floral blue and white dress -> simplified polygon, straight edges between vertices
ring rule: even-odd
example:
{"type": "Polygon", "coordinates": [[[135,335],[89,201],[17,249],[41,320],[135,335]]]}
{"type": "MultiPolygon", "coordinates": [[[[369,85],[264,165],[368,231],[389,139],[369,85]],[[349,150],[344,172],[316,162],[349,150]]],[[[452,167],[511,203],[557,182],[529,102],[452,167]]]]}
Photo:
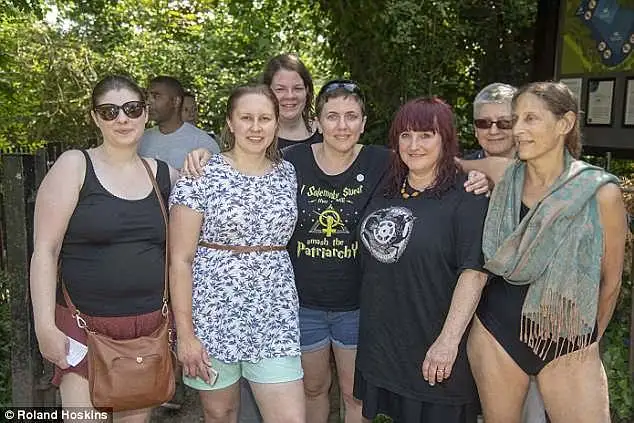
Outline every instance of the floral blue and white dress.
{"type": "MultiPolygon", "coordinates": [[[[264,358],[300,356],[298,316],[298,300],[290,258],[287,250],[264,252],[239,253],[198,246],[192,267],[193,281],[192,314],[195,333],[211,356],[226,363],[242,361],[256,362],[264,358]]],[[[172,191],[169,205],[183,205],[203,214],[203,223],[199,240],[231,246],[285,246],[291,237],[297,218],[296,194],[297,182],[293,165],[285,161],[273,166],[272,170],[263,176],[248,176],[240,173],[220,154],[215,154],[203,169],[203,176],[197,179],[181,178],[172,191]]]]}

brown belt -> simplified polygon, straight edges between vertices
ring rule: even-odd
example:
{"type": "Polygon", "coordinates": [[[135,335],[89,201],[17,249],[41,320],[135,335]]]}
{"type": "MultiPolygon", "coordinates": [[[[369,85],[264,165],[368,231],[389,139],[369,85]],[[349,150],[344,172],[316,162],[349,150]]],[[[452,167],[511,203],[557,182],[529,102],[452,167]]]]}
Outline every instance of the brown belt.
{"type": "Polygon", "coordinates": [[[236,253],[266,252],[273,251],[282,251],[286,250],[286,246],[268,245],[247,246],[227,245],[221,244],[211,243],[204,241],[199,241],[198,245],[203,247],[215,249],[219,250],[230,251],[236,253]]]}

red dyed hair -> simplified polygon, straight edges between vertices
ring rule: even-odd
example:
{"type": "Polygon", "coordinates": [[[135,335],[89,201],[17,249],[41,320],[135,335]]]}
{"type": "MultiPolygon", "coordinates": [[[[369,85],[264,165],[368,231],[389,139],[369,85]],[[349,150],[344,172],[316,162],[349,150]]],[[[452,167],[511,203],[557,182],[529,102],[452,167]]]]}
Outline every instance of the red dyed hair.
{"type": "Polygon", "coordinates": [[[398,195],[404,180],[409,170],[400,157],[399,146],[399,137],[401,133],[408,131],[432,131],[440,134],[442,143],[440,155],[436,164],[436,179],[426,192],[434,194],[439,194],[453,184],[459,171],[458,165],[453,161],[459,150],[452,107],[439,97],[421,97],[409,101],[401,106],[394,117],[389,133],[389,143],[392,150],[397,153],[393,156],[390,168],[390,179],[387,186],[387,194],[391,196],[398,195]]]}

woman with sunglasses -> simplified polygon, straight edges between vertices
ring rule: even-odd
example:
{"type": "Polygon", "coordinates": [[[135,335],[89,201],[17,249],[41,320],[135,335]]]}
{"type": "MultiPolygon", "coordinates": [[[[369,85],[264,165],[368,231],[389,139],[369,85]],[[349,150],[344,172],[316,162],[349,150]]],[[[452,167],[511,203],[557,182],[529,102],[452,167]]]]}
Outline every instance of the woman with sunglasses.
{"type": "MultiPolygon", "coordinates": [[[[165,227],[158,197],[143,161],[148,165],[160,188],[162,200],[167,202],[172,182],[177,178],[176,172],[162,161],[142,158],[136,152],[148,118],[143,92],[134,81],[122,76],[108,76],[97,83],[92,92],[91,115],[104,140],[99,146],[86,150],[71,150],[62,154],[44,178],[37,195],[34,222],[34,250],[31,263],[30,281],[35,327],[40,350],[44,358],[55,364],[54,384],[59,386],[63,407],[92,407],[88,381],[88,367],[86,358],[72,367],[67,360],[70,338],[86,345],[85,331],[79,328],[66,303],[56,280],[61,279],[71,299],[90,327],[98,327],[100,333],[116,339],[128,339],[151,334],[162,322],[161,308],[164,285],[165,247],[165,227]]],[[[114,413],[114,422],[144,422],[148,420],[150,409],[114,413]]]]}
{"type": "Polygon", "coordinates": [[[264,84],[268,85],[274,92],[278,100],[280,117],[278,135],[278,148],[280,149],[300,143],[314,143],[321,142],[321,134],[315,130],[312,120],[312,107],[314,92],[313,82],[310,73],[304,64],[295,54],[281,54],[270,59],[265,67],[262,79],[264,84]]]}

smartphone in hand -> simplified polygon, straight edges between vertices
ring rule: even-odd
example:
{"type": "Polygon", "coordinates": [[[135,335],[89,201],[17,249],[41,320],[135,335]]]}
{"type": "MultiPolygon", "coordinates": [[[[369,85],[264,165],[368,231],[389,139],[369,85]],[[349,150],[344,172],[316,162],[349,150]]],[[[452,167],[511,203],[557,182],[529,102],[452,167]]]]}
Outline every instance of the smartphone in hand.
{"type": "Polygon", "coordinates": [[[210,385],[214,385],[216,381],[218,376],[218,372],[213,368],[210,366],[208,366],[209,384],[210,385]]]}

